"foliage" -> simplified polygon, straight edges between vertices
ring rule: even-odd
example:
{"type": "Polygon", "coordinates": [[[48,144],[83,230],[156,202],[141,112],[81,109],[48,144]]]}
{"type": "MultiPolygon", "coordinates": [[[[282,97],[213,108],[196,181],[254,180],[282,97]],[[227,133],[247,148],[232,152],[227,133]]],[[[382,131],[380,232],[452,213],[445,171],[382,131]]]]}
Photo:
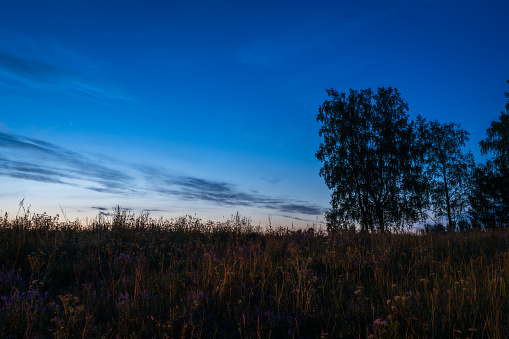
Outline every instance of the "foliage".
{"type": "Polygon", "coordinates": [[[499,121],[492,121],[490,128],[486,130],[487,138],[480,142],[481,150],[481,154],[486,154],[491,152],[495,154],[495,157],[493,161],[495,166],[499,169],[501,173],[507,174],[509,167],[509,112],[501,112],[499,119],[499,121]]]}
{"type": "Polygon", "coordinates": [[[348,96],[333,89],[327,90],[330,100],[325,101],[320,107],[316,120],[322,124],[318,134],[324,139],[315,155],[323,164],[320,173],[328,187],[333,191],[331,195],[331,209],[326,215],[329,229],[346,228],[354,222],[360,223],[361,227],[373,231],[376,226],[382,232],[389,226],[401,227],[405,222],[411,223],[420,219],[425,202],[422,196],[425,186],[422,180],[419,149],[416,145],[412,123],[408,123],[408,106],[395,88],[379,88],[376,94],[370,88],[359,91],[351,90],[348,96]]]}
{"type": "MultiPolygon", "coordinates": [[[[481,154],[494,153],[494,158],[486,162],[486,164],[477,167],[474,179],[474,187],[470,199],[472,207],[471,214],[474,222],[480,223],[486,227],[492,226],[499,227],[505,227],[509,226],[509,99],[506,107],[506,112],[501,111],[499,121],[492,121],[490,128],[486,130],[487,137],[479,143],[481,147],[481,154]]],[[[506,98],[509,98],[509,93],[505,93],[506,98]]]]}
{"type": "Polygon", "coordinates": [[[56,217],[26,215],[11,221],[0,219],[0,336],[35,338],[258,338],[278,337],[293,338],[425,338],[462,338],[469,337],[506,338],[509,334],[509,251],[509,231],[433,234],[390,233],[378,234],[289,230],[281,227],[265,230],[251,225],[248,219],[237,217],[223,223],[202,222],[194,217],[184,217],[173,220],[154,220],[145,215],[137,217],[124,211],[118,211],[112,218],[99,217],[87,225],[59,221],[56,217]]]}
{"type": "Polygon", "coordinates": [[[468,209],[468,195],[470,191],[470,181],[475,164],[472,152],[464,153],[462,149],[468,140],[468,133],[455,123],[440,124],[437,120],[428,122],[419,116],[417,122],[425,152],[426,162],[425,174],[428,180],[430,192],[431,206],[435,220],[446,217],[448,222],[447,231],[453,231],[457,221],[463,219],[468,209]]]}
{"type": "Polygon", "coordinates": [[[487,161],[486,164],[477,165],[473,177],[473,187],[469,198],[471,207],[470,214],[472,225],[477,228],[493,228],[506,227],[509,223],[509,215],[508,211],[509,201],[509,190],[507,184],[507,177],[502,176],[492,161],[487,161]]]}

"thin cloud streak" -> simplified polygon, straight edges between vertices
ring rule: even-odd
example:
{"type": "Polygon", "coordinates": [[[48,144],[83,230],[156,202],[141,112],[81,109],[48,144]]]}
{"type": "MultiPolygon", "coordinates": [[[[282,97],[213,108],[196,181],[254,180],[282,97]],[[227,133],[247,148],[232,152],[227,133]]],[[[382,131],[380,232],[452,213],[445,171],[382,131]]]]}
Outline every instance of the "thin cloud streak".
{"type": "MultiPolygon", "coordinates": [[[[14,54],[0,52],[0,75],[13,82],[32,88],[47,90],[63,90],[71,94],[77,95],[93,99],[108,99],[134,101],[132,98],[111,86],[99,82],[89,78],[80,73],[37,60],[21,57],[14,54]]],[[[7,83],[4,79],[3,83],[7,83]]]]}
{"type": "Polygon", "coordinates": [[[153,185],[152,190],[162,195],[171,196],[176,196],[183,200],[190,201],[202,201],[211,203],[220,206],[240,206],[253,207],[274,210],[281,212],[305,214],[310,215],[321,215],[326,211],[322,207],[304,202],[296,202],[291,199],[270,197],[253,192],[251,193],[240,191],[234,185],[229,183],[184,176],[168,176],[152,168],[147,175],[147,180],[150,179],[153,185]]]}
{"type": "Polygon", "coordinates": [[[14,161],[6,159],[2,157],[0,160],[0,175],[13,177],[15,178],[24,179],[48,183],[59,183],[61,184],[65,182],[58,179],[62,174],[53,170],[42,168],[36,165],[24,162],[14,161]]]}
{"type": "Polygon", "coordinates": [[[20,137],[0,132],[0,148],[4,148],[4,154],[0,159],[0,175],[51,183],[57,183],[75,186],[74,180],[87,180],[99,185],[105,192],[116,193],[126,192],[121,183],[130,181],[134,179],[121,171],[100,164],[76,152],[70,151],[56,145],[35,139],[20,137]]]}
{"type": "Polygon", "coordinates": [[[241,191],[232,183],[211,180],[189,176],[176,176],[151,166],[132,164],[120,164],[112,160],[108,162],[96,160],[89,156],[65,149],[59,146],[39,140],[0,132],[0,148],[3,154],[0,158],[0,175],[10,177],[49,183],[62,184],[79,187],[102,193],[112,193],[120,195],[141,196],[148,194],[154,194],[169,197],[176,197],[184,201],[199,201],[219,206],[244,206],[272,210],[287,214],[291,213],[309,215],[320,215],[325,212],[325,208],[305,202],[286,198],[266,196],[253,191],[249,192],[241,191]]]}

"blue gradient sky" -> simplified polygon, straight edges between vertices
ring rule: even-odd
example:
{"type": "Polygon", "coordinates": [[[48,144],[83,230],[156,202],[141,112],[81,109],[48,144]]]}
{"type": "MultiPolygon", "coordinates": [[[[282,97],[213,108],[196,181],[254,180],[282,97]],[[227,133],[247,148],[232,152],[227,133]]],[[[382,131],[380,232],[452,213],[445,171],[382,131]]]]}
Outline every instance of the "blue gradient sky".
{"type": "Polygon", "coordinates": [[[14,216],[23,197],[34,213],[66,213],[68,219],[96,216],[118,204],[137,213],[143,210],[168,218],[191,214],[203,219],[222,220],[237,212],[265,226],[270,216],[272,223],[301,226],[321,220],[328,206],[330,193],[317,173],[321,165],[314,157],[320,141],[316,119],[318,107],[326,99],[325,88],[335,87],[338,91],[383,86],[397,87],[409,104],[411,118],[421,115],[444,122],[457,122],[472,135],[468,148],[479,155],[478,142],[503,108],[509,75],[509,1],[443,0],[343,1],[163,1],[17,0],[0,4],[0,210],[14,216]]]}

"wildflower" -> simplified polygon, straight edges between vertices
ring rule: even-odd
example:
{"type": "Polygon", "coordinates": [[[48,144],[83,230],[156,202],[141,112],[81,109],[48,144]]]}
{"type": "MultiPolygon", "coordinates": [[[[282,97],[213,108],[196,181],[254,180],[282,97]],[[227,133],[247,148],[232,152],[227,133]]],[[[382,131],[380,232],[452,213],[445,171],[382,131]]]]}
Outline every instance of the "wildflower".
{"type": "Polygon", "coordinates": [[[128,292],[123,293],[125,294],[120,294],[117,301],[118,306],[122,306],[126,304],[128,304],[129,300],[129,296],[128,292]]]}
{"type": "Polygon", "coordinates": [[[396,284],[391,284],[393,285],[390,287],[394,288],[398,286],[396,284]]]}
{"type": "Polygon", "coordinates": [[[24,279],[23,281],[22,277],[13,270],[11,270],[6,273],[2,272],[0,272],[0,287],[7,287],[9,288],[14,287],[23,288],[25,284],[24,279]]]}
{"type": "Polygon", "coordinates": [[[374,326],[378,327],[382,326],[386,326],[387,324],[387,322],[379,318],[375,320],[373,324],[374,326]]]}
{"type": "Polygon", "coordinates": [[[391,299],[388,299],[386,303],[389,304],[391,301],[391,299]]]}
{"type": "Polygon", "coordinates": [[[363,290],[359,289],[355,291],[354,294],[357,295],[361,293],[362,291],[363,290]]]}

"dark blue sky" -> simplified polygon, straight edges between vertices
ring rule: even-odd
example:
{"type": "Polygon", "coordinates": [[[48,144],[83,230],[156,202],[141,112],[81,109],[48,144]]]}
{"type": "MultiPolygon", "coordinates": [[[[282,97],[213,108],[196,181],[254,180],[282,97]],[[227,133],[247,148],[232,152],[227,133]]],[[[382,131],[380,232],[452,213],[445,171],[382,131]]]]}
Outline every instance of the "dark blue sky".
{"type": "Polygon", "coordinates": [[[93,216],[118,204],[137,212],[144,210],[167,217],[195,214],[202,219],[220,220],[237,212],[265,225],[270,215],[274,223],[302,225],[323,219],[323,211],[328,208],[329,193],[318,173],[321,164],[313,157],[320,142],[316,120],[317,108],[326,99],[325,88],[335,87],[338,91],[384,86],[397,87],[409,105],[411,118],[421,115],[444,122],[456,122],[472,134],[468,148],[478,155],[478,142],[503,108],[509,75],[509,48],[508,1],[440,0],[348,1],[108,1],[72,0],[37,1],[19,0],[2,3],[0,17],[0,210],[15,215],[21,198],[37,213],[59,214],[61,205],[68,218],[93,216]]]}

